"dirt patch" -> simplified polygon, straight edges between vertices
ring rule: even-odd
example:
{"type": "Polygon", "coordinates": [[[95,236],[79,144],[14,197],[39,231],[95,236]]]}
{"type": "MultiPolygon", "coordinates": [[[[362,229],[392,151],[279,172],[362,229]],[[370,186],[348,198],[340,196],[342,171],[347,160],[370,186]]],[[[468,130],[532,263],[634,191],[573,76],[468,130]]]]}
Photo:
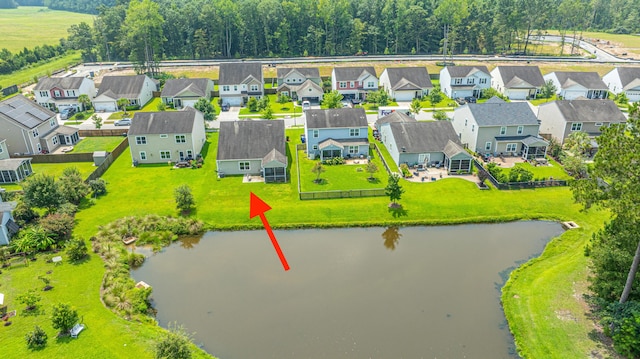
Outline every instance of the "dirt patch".
{"type": "Polygon", "coordinates": [[[577,322],[577,320],[575,316],[568,310],[556,310],[555,313],[557,318],[563,321],[570,321],[577,322]]]}

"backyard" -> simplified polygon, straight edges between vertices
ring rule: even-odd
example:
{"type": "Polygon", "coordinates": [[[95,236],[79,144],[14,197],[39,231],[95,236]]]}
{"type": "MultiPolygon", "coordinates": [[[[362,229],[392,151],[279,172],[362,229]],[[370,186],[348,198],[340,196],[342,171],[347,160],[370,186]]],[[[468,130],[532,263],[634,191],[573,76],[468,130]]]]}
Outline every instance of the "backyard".
{"type": "MultiPolygon", "coordinates": [[[[44,174],[53,176],[57,178],[61,175],[64,169],[70,167],[74,167],[78,169],[82,177],[85,178],[89,176],[95,169],[93,162],[68,162],[64,163],[32,163],[33,174],[44,174]]],[[[11,184],[1,184],[0,187],[4,188],[8,191],[21,190],[22,188],[21,183],[15,183],[11,184]]]]}
{"type": "Polygon", "coordinates": [[[75,144],[73,150],[68,153],[92,153],[95,151],[106,151],[110,152],[114,150],[125,138],[121,136],[106,136],[104,137],[88,137],[82,138],[79,142],[75,144]]]}

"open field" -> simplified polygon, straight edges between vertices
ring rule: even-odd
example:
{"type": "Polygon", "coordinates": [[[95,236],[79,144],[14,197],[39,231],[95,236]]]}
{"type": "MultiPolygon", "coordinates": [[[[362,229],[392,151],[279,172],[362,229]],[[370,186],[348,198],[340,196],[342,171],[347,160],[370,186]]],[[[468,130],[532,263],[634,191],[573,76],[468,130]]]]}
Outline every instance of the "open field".
{"type": "Polygon", "coordinates": [[[29,67],[11,74],[4,75],[0,75],[0,85],[7,87],[15,84],[19,85],[33,82],[33,76],[42,77],[57,70],[63,69],[79,63],[81,62],[81,56],[79,51],[69,51],[66,55],[45,61],[45,62],[35,66],[29,67]]]}
{"type": "MultiPolygon", "coordinates": [[[[585,40],[595,44],[599,47],[613,54],[624,58],[629,57],[637,59],[640,55],[640,36],[631,34],[613,34],[601,32],[583,32],[578,34],[580,36],[585,40]],[[627,53],[627,55],[622,55],[623,53],[627,53]]],[[[557,35],[560,33],[556,30],[548,30],[549,34],[557,35]]],[[[568,32],[566,36],[572,36],[572,33],[568,32]]]]}
{"type": "Polygon", "coordinates": [[[6,48],[13,53],[21,50],[26,46],[29,48],[44,44],[53,45],[59,44],[60,39],[68,36],[67,30],[71,25],[85,22],[92,26],[94,15],[86,14],[65,11],[51,10],[45,7],[29,6],[21,6],[16,9],[0,9],[0,33],[3,37],[0,41],[0,48],[6,48]],[[28,42],[24,41],[28,38],[28,42]]]}

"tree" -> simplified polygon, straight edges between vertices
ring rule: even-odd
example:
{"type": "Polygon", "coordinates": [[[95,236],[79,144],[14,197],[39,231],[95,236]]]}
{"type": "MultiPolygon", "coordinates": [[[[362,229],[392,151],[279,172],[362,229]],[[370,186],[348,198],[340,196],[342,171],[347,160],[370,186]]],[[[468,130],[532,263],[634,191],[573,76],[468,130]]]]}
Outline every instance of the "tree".
{"type": "Polygon", "coordinates": [[[27,306],[25,310],[30,311],[35,309],[40,301],[41,301],[41,297],[35,290],[31,289],[24,293],[23,293],[16,298],[19,302],[27,306]]]}
{"type": "Polygon", "coordinates": [[[388,104],[389,100],[389,96],[387,92],[383,89],[373,92],[369,93],[367,96],[367,102],[375,104],[377,106],[385,106],[388,104]]]}
{"type": "Polygon", "coordinates": [[[173,325],[170,324],[168,332],[164,333],[162,338],[155,346],[155,359],[190,359],[192,355],[190,348],[190,335],[186,332],[182,326],[179,326],[174,323],[173,325]]]}
{"type": "Polygon", "coordinates": [[[89,181],[89,186],[92,192],[94,197],[96,197],[104,194],[107,192],[106,187],[106,182],[105,180],[101,178],[97,178],[97,179],[89,181]]]}
{"type": "Polygon", "coordinates": [[[262,113],[262,117],[267,120],[275,119],[272,108],[269,106],[265,108],[262,113]]]}
{"type": "Polygon", "coordinates": [[[53,212],[60,204],[64,202],[64,198],[60,192],[59,188],[55,182],[54,177],[46,174],[36,174],[25,182],[23,186],[24,195],[23,199],[26,204],[31,207],[44,208],[51,212],[53,212]]]}
{"type": "Polygon", "coordinates": [[[66,250],[68,256],[71,261],[79,261],[83,259],[87,256],[88,251],[86,243],[83,239],[80,238],[76,239],[72,239],[67,243],[66,250]]]}
{"type": "Polygon", "coordinates": [[[416,115],[418,115],[422,109],[422,105],[420,99],[416,98],[414,98],[411,103],[410,107],[410,111],[416,115]]]}
{"type": "Polygon", "coordinates": [[[618,104],[623,105],[628,105],[629,102],[628,97],[627,97],[625,92],[621,92],[615,96],[615,100],[618,104]]]}
{"type": "Polygon", "coordinates": [[[82,106],[82,110],[85,111],[90,109],[91,107],[91,100],[88,95],[84,94],[82,94],[78,97],[78,101],[82,106]]]}
{"type": "Polygon", "coordinates": [[[257,107],[259,111],[262,111],[269,107],[270,107],[270,100],[268,96],[262,96],[258,101],[258,105],[257,107]]]}
{"type": "Polygon", "coordinates": [[[190,212],[191,208],[195,203],[190,187],[187,185],[182,185],[177,187],[174,191],[174,196],[176,203],[177,208],[184,214],[188,214],[190,212]]]}
{"type": "Polygon", "coordinates": [[[92,115],[91,119],[94,124],[96,129],[100,129],[102,127],[103,121],[101,117],[96,114],[92,115]]]}
{"type": "Polygon", "coordinates": [[[433,114],[433,119],[439,121],[445,121],[449,120],[449,118],[446,112],[441,110],[437,111],[436,110],[433,114]]]}
{"type": "Polygon", "coordinates": [[[435,87],[429,94],[429,100],[433,108],[435,109],[435,106],[444,99],[444,97],[439,87],[435,87]]]}
{"type": "Polygon", "coordinates": [[[32,349],[40,348],[46,346],[48,339],[48,337],[45,331],[37,325],[35,325],[34,330],[30,332],[25,335],[25,340],[29,348],[32,349]]]}
{"type": "Polygon", "coordinates": [[[123,111],[123,115],[127,116],[126,108],[129,104],[129,100],[125,98],[121,98],[117,100],[117,106],[123,111]]]}
{"type": "Polygon", "coordinates": [[[132,0],[129,4],[121,31],[123,31],[121,45],[129,54],[129,60],[137,63],[141,73],[154,74],[159,73],[157,63],[162,56],[162,44],[164,40],[163,31],[163,27],[164,19],[160,13],[160,5],[150,0],[132,0]]]}
{"type": "Polygon", "coordinates": [[[79,171],[76,167],[68,167],[63,170],[62,176],[60,176],[57,184],[59,188],[60,193],[62,193],[64,200],[77,205],[90,191],[89,184],[85,183],[79,171]]]}
{"type": "Polygon", "coordinates": [[[341,94],[336,90],[335,90],[328,93],[324,94],[323,99],[323,104],[325,108],[332,109],[340,108],[342,107],[341,102],[343,98],[343,95],[341,94]]]}
{"type": "Polygon", "coordinates": [[[370,161],[369,161],[366,166],[366,170],[370,175],[369,180],[373,180],[374,178],[374,173],[378,172],[379,171],[378,167],[374,162],[370,161]]]}
{"type": "Polygon", "coordinates": [[[317,178],[313,181],[316,183],[321,183],[321,179],[320,178],[321,174],[325,172],[326,170],[324,166],[321,162],[316,162],[312,168],[311,171],[312,173],[316,174],[317,178]]]}
{"type": "Polygon", "coordinates": [[[548,99],[552,97],[556,93],[557,89],[552,80],[547,80],[541,89],[541,97],[548,99]]]}
{"type": "Polygon", "coordinates": [[[52,238],[56,242],[58,242],[70,238],[74,225],[74,218],[67,214],[53,213],[41,218],[38,223],[39,223],[40,227],[48,237],[52,238]]]}
{"type": "Polygon", "coordinates": [[[250,112],[257,112],[258,110],[258,102],[256,98],[254,97],[250,97],[247,102],[247,108],[248,108],[250,112]]]}
{"type": "Polygon", "coordinates": [[[76,310],[72,308],[69,304],[62,303],[58,303],[53,305],[51,318],[53,328],[59,330],[60,334],[68,333],[73,326],[77,323],[78,319],[78,314],[76,310]]]}
{"type": "Polygon", "coordinates": [[[400,177],[398,174],[394,173],[389,175],[387,187],[386,185],[385,190],[385,195],[389,196],[390,200],[392,202],[392,206],[396,207],[398,206],[397,201],[401,200],[401,197],[405,190],[401,186],[399,183],[400,177]]]}
{"type": "Polygon", "coordinates": [[[203,116],[206,121],[211,121],[215,119],[215,110],[213,106],[210,101],[209,101],[205,98],[199,98],[197,102],[194,104],[194,108],[199,111],[203,113],[203,116]]]}
{"type": "MultiPolygon", "coordinates": [[[[91,26],[84,22],[72,25],[67,31],[69,35],[68,42],[73,49],[80,50],[83,61],[88,62],[95,62],[97,58],[95,51],[96,45],[91,26]]],[[[87,107],[83,108],[87,110],[87,107]]]]}

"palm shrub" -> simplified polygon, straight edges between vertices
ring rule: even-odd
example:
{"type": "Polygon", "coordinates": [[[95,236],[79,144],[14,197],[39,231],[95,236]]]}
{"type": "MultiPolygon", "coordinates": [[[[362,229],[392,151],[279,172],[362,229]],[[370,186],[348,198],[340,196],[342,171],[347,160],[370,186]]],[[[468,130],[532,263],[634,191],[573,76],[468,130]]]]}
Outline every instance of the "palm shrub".
{"type": "Polygon", "coordinates": [[[88,252],[86,243],[83,239],[79,238],[77,239],[73,239],[68,242],[66,247],[67,255],[71,261],[79,261],[83,259],[87,256],[88,252]]]}
{"type": "Polygon", "coordinates": [[[40,348],[46,346],[48,339],[48,337],[45,331],[37,325],[36,325],[33,330],[25,335],[25,340],[29,348],[32,349],[40,348]]]}

